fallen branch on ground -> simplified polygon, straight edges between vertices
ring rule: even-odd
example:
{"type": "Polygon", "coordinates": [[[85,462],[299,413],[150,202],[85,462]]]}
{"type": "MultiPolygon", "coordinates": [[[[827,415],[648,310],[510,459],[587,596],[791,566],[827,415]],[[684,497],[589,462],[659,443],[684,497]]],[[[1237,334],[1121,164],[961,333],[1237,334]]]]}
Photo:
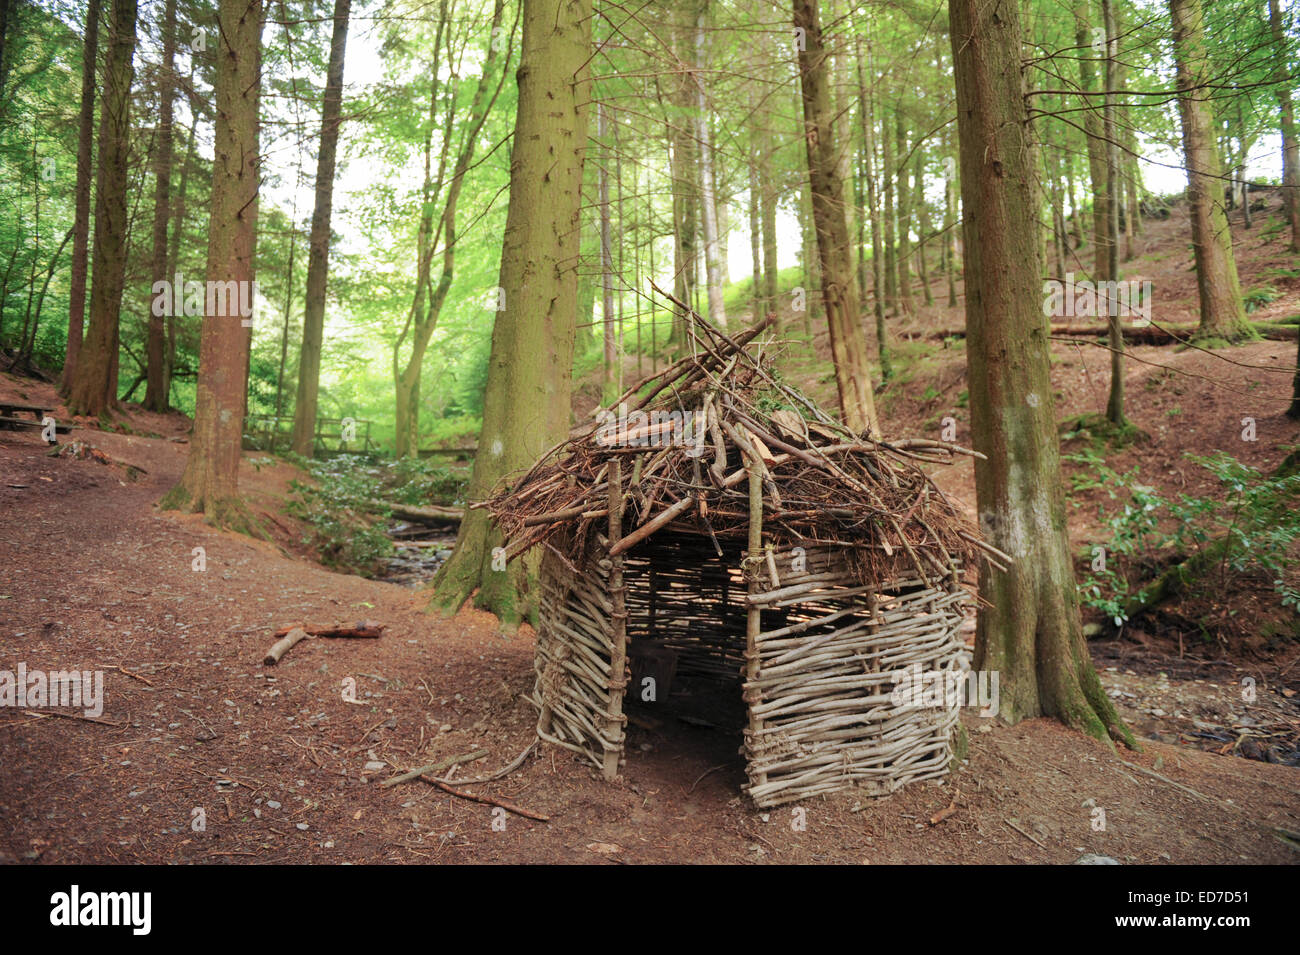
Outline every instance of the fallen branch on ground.
{"type": "Polygon", "coordinates": [[[498,807],[522,817],[544,822],[550,822],[549,816],[523,809],[507,801],[485,796],[477,795],[460,790],[438,780],[419,777],[449,794],[465,799],[498,807]]]}
{"type": "Polygon", "coordinates": [[[268,666],[275,665],[294,646],[299,642],[308,638],[308,634],[301,626],[292,629],[283,637],[276,642],[267,652],[262,663],[268,666]]]}
{"type": "Polygon", "coordinates": [[[332,626],[319,626],[309,627],[302,623],[297,623],[282,627],[272,635],[277,638],[285,636],[295,629],[303,629],[307,636],[316,637],[347,638],[378,638],[385,629],[386,625],[373,621],[358,621],[352,625],[340,624],[332,626]]]}
{"type": "Polygon", "coordinates": [[[58,717],[120,728],[121,723],[98,718],[52,710],[41,712],[36,712],[29,710],[23,710],[24,714],[39,719],[50,717],[58,717]]]}
{"type": "Polygon", "coordinates": [[[380,784],[381,788],[386,788],[412,780],[425,774],[447,769],[454,765],[471,761],[487,756],[487,749],[477,749],[470,753],[451,757],[407,772],[384,780],[380,784]]]}

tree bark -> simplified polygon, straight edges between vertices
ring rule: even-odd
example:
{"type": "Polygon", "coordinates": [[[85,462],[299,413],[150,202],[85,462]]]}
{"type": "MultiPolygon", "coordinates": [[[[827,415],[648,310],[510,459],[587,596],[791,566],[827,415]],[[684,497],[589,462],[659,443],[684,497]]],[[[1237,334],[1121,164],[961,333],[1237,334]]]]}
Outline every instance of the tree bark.
{"type": "MultiPolygon", "coordinates": [[[[698,199],[697,176],[698,150],[692,123],[686,120],[684,113],[692,108],[694,101],[689,76],[678,76],[678,88],[672,93],[672,102],[677,108],[669,119],[670,171],[672,181],[674,237],[674,296],[682,303],[693,304],[698,273],[696,224],[698,199]]],[[[680,308],[676,308],[668,342],[677,349],[685,347],[687,317],[680,308]]],[[[676,43],[678,60],[686,60],[685,52],[693,43],[693,24],[678,24],[676,43]]]]}
{"type": "Polygon", "coordinates": [[[881,433],[874,403],[866,341],[861,319],[859,290],[843,206],[843,185],[839,172],[829,88],[828,56],[824,47],[816,0],[793,0],[794,25],[804,30],[805,41],[798,54],[804,118],[804,132],[817,250],[822,275],[822,297],[830,338],[841,410],[845,423],[857,433],[867,429],[876,436],[881,433]]]}
{"type": "Polygon", "coordinates": [[[912,285],[911,246],[910,238],[912,205],[912,190],[909,186],[907,165],[908,145],[905,121],[900,100],[894,114],[897,173],[897,248],[896,255],[898,278],[898,290],[901,312],[910,315],[916,314],[916,306],[912,285]]]}
{"type": "Polygon", "coordinates": [[[924,191],[924,164],[921,150],[918,145],[914,168],[915,198],[918,226],[918,241],[916,247],[916,254],[918,266],[918,275],[921,282],[923,297],[926,306],[933,306],[934,301],[926,258],[926,247],[930,232],[929,211],[924,191]]]}
{"type": "Polygon", "coordinates": [[[1188,178],[1188,197],[1200,304],[1198,339],[1213,342],[1233,342],[1253,336],[1245,317],[1223,197],[1223,185],[1212,109],[1206,84],[1211,80],[1202,23],[1203,15],[1200,0],[1170,0],[1179,105],[1188,178]]]}
{"type": "MultiPolygon", "coordinates": [[[[261,0],[219,0],[214,151],[206,273],[208,282],[234,283],[251,305],[260,178],[259,127],[261,0]]],[[[209,298],[201,328],[195,416],[189,454],[180,482],[162,499],[161,507],[205,514],[210,523],[246,532],[256,529],[237,492],[246,399],[252,320],[209,298]]]]}
{"type": "Polygon", "coordinates": [[[764,315],[762,228],[760,209],[760,194],[758,164],[751,155],[748,170],[748,224],[750,235],[752,287],[751,302],[751,322],[758,322],[764,315]]]}
{"type": "Polygon", "coordinates": [[[85,307],[89,242],[91,188],[99,25],[101,6],[100,0],[88,0],[82,58],[82,81],[77,155],[73,244],[69,298],[69,322],[64,365],[60,380],[60,392],[66,395],[72,383],[84,333],[85,307]]]}
{"type": "Polygon", "coordinates": [[[863,173],[871,236],[872,297],[877,344],[877,355],[882,383],[890,380],[892,372],[885,319],[886,305],[884,294],[884,259],[882,229],[877,177],[873,169],[875,158],[875,127],[874,104],[865,80],[863,54],[859,39],[857,51],[857,69],[859,113],[863,139],[863,173]]]}
{"type": "Polygon", "coordinates": [[[896,173],[892,148],[893,139],[889,132],[887,113],[882,109],[881,125],[882,173],[884,200],[884,283],[886,312],[897,317],[900,313],[898,293],[898,279],[896,233],[895,194],[896,173]]]}
{"type": "Polygon", "coordinates": [[[1041,310],[1041,245],[1038,235],[1030,127],[1025,104],[1021,61],[1022,43],[1017,4],[992,5],[973,0],[950,0],[950,32],[957,94],[965,256],[967,341],[973,444],[985,457],[976,462],[977,500],[984,537],[1016,560],[1007,572],[982,568],[975,667],[1001,672],[1000,715],[1011,722],[1047,714],[1106,742],[1109,733],[1126,734],[1095,673],[1083,640],[1067,530],[1045,318],[1041,310]]]}
{"type": "MultiPolygon", "coordinates": [[[[168,274],[168,232],[173,151],[173,131],[175,78],[174,73],[176,20],[176,0],[166,0],[164,10],[163,39],[163,59],[158,78],[159,122],[155,148],[155,202],[152,235],[152,281],[171,283],[174,277],[168,274]]],[[[147,339],[147,379],[144,405],[148,410],[165,413],[170,405],[165,372],[166,352],[164,315],[154,305],[151,294],[147,339]]]]}
{"type": "MultiPolygon", "coordinates": [[[[1098,271],[1106,281],[1119,281],[1119,209],[1122,193],[1114,97],[1118,79],[1116,61],[1118,40],[1111,0],[1101,0],[1106,43],[1106,54],[1104,66],[1103,115],[1102,121],[1105,155],[1105,192],[1098,198],[1103,209],[1105,247],[1098,243],[1098,271]],[[1104,272],[1100,260],[1104,252],[1105,258],[1104,272]]],[[[1127,424],[1124,412],[1124,340],[1118,303],[1111,301],[1108,295],[1106,300],[1109,332],[1110,364],[1110,384],[1106,414],[1107,420],[1118,428],[1127,424]]]]}
{"type": "MultiPolygon", "coordinates": [[[[481,501],[503,480],[527,467],[567,434],[570,421],[571,379],[577,297],[583,162],[587,141],[592,0],[524,0],[522,53],[518,72],[518,103],[511,157],[511,186],[499,282],[506,297],[504,310],[496,313],[484,402],[483,425],[467,498],[481,501]]],[[[521,560],[502,570],[494,568],[501,539],[483,509],[470,509],[461,524],[455,550],[434,581],[431,607],[453,614],[477,587],[476,604],[497,614],[505,627],[512,628],[532,609],[526,587],[528,571],[521,560]]]]}
{"type": "MultiPolygon", "coordinates": [[[[1283,158],[1283,193],[1284,205],[1291,232],[1290,252],[1300,252],[1300,145],[1287,73],[1287,54],[1289,46],[1283,24],[1278,0],[1269,0],[1269,18],[1277,60],[1275,92],[1279,102],[1281,120],[1280,125],[1283,158]]],[[[1300,390],[1297,390],[1297,403],[1300,403],[1300,390]]],[[[1300,416],[1299,408],[1293,417],[1300,416]]]]}
{"type": "Polygon", "coordinates": [[[705,242],[705,264],[709,320],[719,328],[725,328],[727,323],[723,296],[724,272],[720,256],[720,237],[718,204],[716,196],[715,174],[711,127],[707,107],[707,99],[702,71],[705,64],[705,26],[709,0],[701,0],[696,14],[694,40],[694,69],[692,75],[696,100],[695,127],[700,159],[699,165],[702,207],[702,220],[705,242]]]}
{"type": "Polygon", "coordinates": [[[761,195],[761,210],[763,241],[763,271],[764,297],[767,311],[777,312],[777,300],[779,292],[778,244],[776,220],[779,198],[776,179],[771,170],[772,161],[771,134],[768,125],[770,118],[763,115],[760,120],[763,124],[760,141],[762,145],[759,176],[761,195]]]}
{"type": "Polygon", "coordinates": [[[597,102],[597,137],[600,151],[597,172],[600,215],[600,239],[604,380],[607,385],[613,381],[617,355],[613,278],[612,233],[609,166],[612,157],[607,140],[607,121],[603,104],[597,102]]]}
{"type": "Polygon", "coordinates": [[[332,37],[323,101],[321,130],[315,191],[315,201],[309,245],[302,342],[291,447],[295,453],[307,457],[313,456],[319,393],[319,380],[331,237],[332,204],[338,139],[341,125],[341,109],[347,35],[349,24],[351,0],[335,0],[332,37]]]}
{"type": "Polygon", "coordinates": [[[113,0],[99,133],[90,315],[86,334],[76,359],[67,404],[71,414],[104,417],[116,405],[116,360],[119,338],[119,315],[125,279],[128,222],[126,189],[130,128],[130,104],[137,11],[136,0],[113,0]]]}

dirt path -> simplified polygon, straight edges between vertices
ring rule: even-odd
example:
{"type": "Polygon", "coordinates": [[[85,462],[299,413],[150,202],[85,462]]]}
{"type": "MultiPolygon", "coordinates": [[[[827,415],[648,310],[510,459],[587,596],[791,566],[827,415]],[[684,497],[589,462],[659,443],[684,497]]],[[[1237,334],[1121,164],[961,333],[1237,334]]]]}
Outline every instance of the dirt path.
{"type": "MultiPolygon", "coordinates": [[[[544,824],[452,797],[419,782],[381,790],[377,780],[410,767],[483,747],[489,756],[459,769],[461,778],[485,774],[515,757],[533,737],[531,635],[502,638],[492,618],[471,611],[442,621],[420,613],[419,594],[401,587],[333,574],[263,543],[215,531],[196,520],[154,511],[153,504],[179,473],[186,448],[165,439],[78,432],[107,455],[148,471],[133,483],[121,466],[49,455],[34,434],[0,433],[0,668],[103,670],[105,702],[100,724],[0,708],[0,861],[83,862],[492,862],[771,862],[1070,862],[1089,852],[1140,863],[1296,862],[1300,857],[1272,828],[1300,829],[1300,773],[1293,769],[1154,743],[1128,760],[1168,777],[1164,782],[1131,768],[1101,745],[1043,719],[1008,728],[970,714],[971,758],[945,785],[923,784],[879,800],[861,800],[851,792],[807,804],[803,831],[789,807],[759,814],[740,799],[739,713],[733,697],[710,689],[667,705],[715,713],[714,730],[682,722],[668,708],[657,731],[632,728],[625,776],[607,785],[567,754],[546,750],[504,781],[470,788],[552,817],[544,824]],[[260,665],[273,628],[297,620],[326,623],[365,617],[389,626],[381,640],[323,640],[301,643],[274,669],[260,665]],[[358,703],[344,701],[343,684],[356,681],[358,703]],[[195,547],[203,547],[207,569],[193,570],[195,547]],[[1094,831],[1097,806],[1105,812],[1105,831],[1094,831]],[[955,811],[935,825],[929,821],[955,801],[955,811]]],[[[246,468],[253,499],[271,498],[284,473],[246,468]]]]}

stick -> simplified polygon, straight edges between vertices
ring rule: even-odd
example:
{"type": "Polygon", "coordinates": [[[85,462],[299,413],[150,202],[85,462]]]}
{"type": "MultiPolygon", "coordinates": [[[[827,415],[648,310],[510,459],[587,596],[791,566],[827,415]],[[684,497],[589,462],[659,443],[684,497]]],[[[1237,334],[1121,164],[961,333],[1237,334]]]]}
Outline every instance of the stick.
{"type": "Polygon", "coordinates": [[[1161,781],[1195,797],[1218,805],[1224,808],[1228,808],[1227,804],[1213,797],[1209,796],[1173,780],[1159,773],[1136,764],[1121,760],[1121,763],[1129,768],[1161,781]]]}
{"type": "Polygon", "coordinates": [[[1005,819],[1005,823],[1013,829],[1037,845],[1041,848],[1046,849],[1046,846],[1031,834],[1022,828],[1010,819],[1005,819]]]}
{"type": "Polygon", "coordinates": [[[275,665],[289,650],[299,642],[308,638],[309,634],[301,626],[293,629],[286,635],[275,643],[267,652],[263,661],[264,665],[269,666],[275,665]]]}
{"type": "Polygon", "coordinates": [[[957,799],[961,796],[959,791],[955,793],[950,805],[936,812],[929,820],[931,826],[938,825],[957,811],[957,799]]]}
{"type": "Polygon", "coordinates": [[[151,681],[119,665],[114,665],[100,664],[97,666],[106,669],[113,669],[131,678],[139,681],[149,686],[153,687],[154,685],[151,681]]]}
{"type": "MultiPolygon", "coordinates": [[[[536,746],[537,737],[513,760],[501,769],[489,775],[466,780],[456,781],[461,785],[474,785],[494,781],[511,773],[521,765],[536,746]]],[[[442,779],[441,782],[450,782],[450,779],[442,779]]]]}
{"type": "Polygon", "coordinates": [[[378,638],[387,626],[374,621],[358,621],[351,625],[340,624],[332,626],[318,626],[308,627],[301,623],[297,623],[282,627],[272,635],[277,638],[283,637],[296,629],[303,629],[309,637],[333,637],[378,638]]]}
{"type": "Polygon", "coordinates": [[[42,719],[48,717],[58,717],[116,727],[120,727],[123,724],[116,722],[97,718],[51,710],[39,713],[29,710],[23,710],[24,714],[38,719],[42,719]]]}
{"type": "Polygon", "coordinates": [[[431,779],[426,781],[444,791],[457,797],[502,808],[520,816],[538,821],[550,822],[549,816],[523,809],[508,802],[490,797],[472,794],[455,788],[441,781],[431,779]]]}
{"type": "Polygon", "coordinates": [[[450,757],[435,763],[429,764],[394,777],[384,780],[380,784],[381,788],[386,788],[409,781],[425,774],[444,770],[456,764],[472,761],[487,756],[487,749],[478,749],[469,753],[450,757]]]}
{"type": "Polygon", "coordinates": [[[633,532],[622,538],[610,547],[609,554],[612,557],[619,555],[653,534],[661,527],[671,522],[690,508],[695,502],[695,496],[688,493],[685,497],[633,532]]]}

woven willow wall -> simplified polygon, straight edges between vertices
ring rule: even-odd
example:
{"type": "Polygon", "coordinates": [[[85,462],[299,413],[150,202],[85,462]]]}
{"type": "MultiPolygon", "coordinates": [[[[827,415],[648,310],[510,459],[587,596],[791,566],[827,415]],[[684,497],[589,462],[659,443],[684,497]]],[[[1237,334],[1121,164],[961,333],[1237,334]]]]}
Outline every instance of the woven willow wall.
{"type": "MultiPolygon", "coordinates": [[[[628,641],[650,641],[676,652],[678,673],[719,679],[718,692],[742,694],[750,718],[745,734],[749,794],[757,806],[768,807],[856,785],[873,794],[886,794],[909,782],[943,776],[951,759],[950,737],[959,715],[956,700],[934,709],[890,701],[900,671],[917,664],[926,672],[956,669],[963,648],[958,635],[966,595],[953,578],[908,579],[873,585],[859,585],[849,549],[809,546],[801,554],[781,553],[748,568],[741,549],[722,542],[724,554],[719,558],[710,539],[693,534],[663,532],[627,553],[623,566],[628,641]],[[761,610],[761,628],[754,645],[758,663],[745,683],[746,617],[751,606],[761,610]]],[[[609,587],[611,559],[599,552],[575,567],[549,553],[543,558],[536,663],[540,736],[581,754],[598,767],[607,766],[606,753],[622,753],[625,725],[620,697],[627,675],[610,672],[616,635],[609,587]]]]}
{"type": "Polygon", "coordinates": [[[772,806],[858,784],[872,794],[886,794],[907,783],[946,775],[951,759],[951,735],[958,719],[959,703],[954,699],[937,708],[921,708],[908,699],[897,705],[891,700],[900,672],[919,663],[923,672],[958,669],[963,649],[959,634],[966,594],[954,578],[909,579],[868,586],[856,585],[844,550],[807,549],[805,569],[782,575],[773,583],[766,564],[758,565],[760,592],[749,599],[763,610],[763,628],[757,640],[758,672],[743,688],[751,719],[746,734],[750,796],[758,806],[772,806]],[[790,613],[789,624],[773,626],[767,622],[784,608],[790,613]]]}

